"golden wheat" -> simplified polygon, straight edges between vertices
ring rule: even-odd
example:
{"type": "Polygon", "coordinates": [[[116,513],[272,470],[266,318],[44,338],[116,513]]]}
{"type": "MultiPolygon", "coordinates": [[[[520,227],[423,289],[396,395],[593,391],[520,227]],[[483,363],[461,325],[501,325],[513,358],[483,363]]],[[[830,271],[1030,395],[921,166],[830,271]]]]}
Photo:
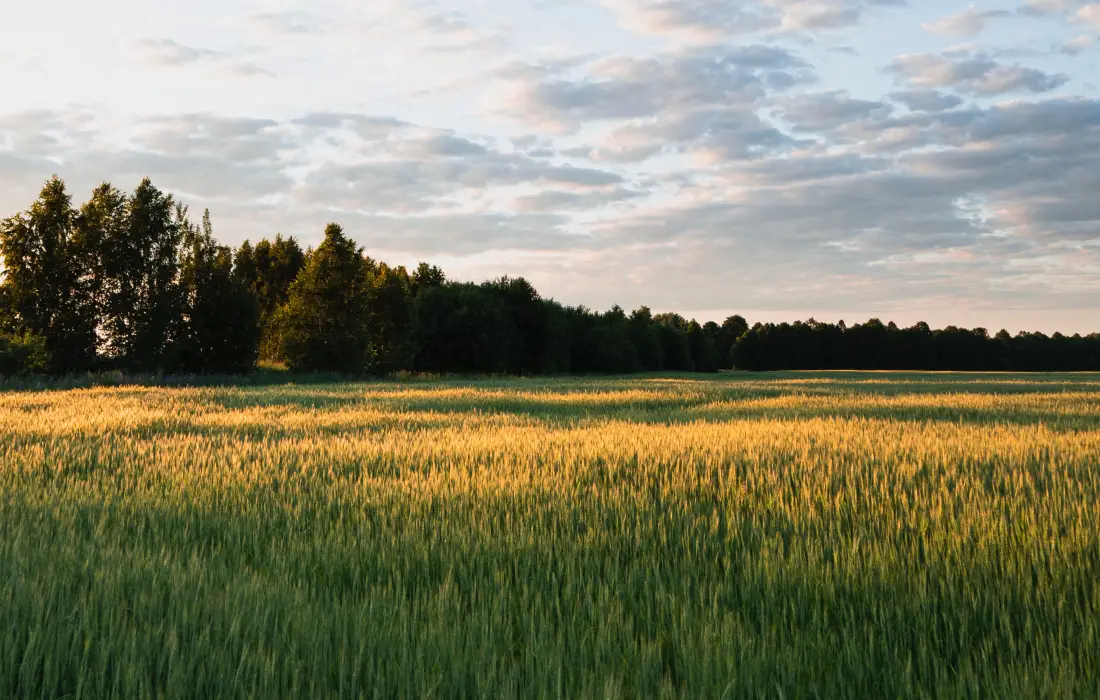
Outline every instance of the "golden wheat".
{"type": "Polygon", "coordinates": [[[1019,376],[836,374],[747,377],[349,384],[234,388],[109,388],[0,394],[0,649],[0,695],[30,697],[240,696],[790,697],[1087,696],[1100,692],[1096,659],[1100,657],[1100,379],[1087,375],[1019,376]]]}

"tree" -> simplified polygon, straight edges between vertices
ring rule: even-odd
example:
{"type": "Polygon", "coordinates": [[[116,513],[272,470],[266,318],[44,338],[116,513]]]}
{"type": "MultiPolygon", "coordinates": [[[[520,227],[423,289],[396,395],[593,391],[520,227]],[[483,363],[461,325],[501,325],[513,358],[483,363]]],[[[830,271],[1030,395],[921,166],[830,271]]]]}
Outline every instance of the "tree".
{"type": "MultiPolygon", "coordinates": [[[[994,339],[994,347],[993,354],[995,358],[996,369],[1008,371],[1017,364],[1013,352],[1013,346],[1012,337],[1006,329],[1001,329],[996,335],[994,339]]],[[[1083,365],[1088,366],[1087,362],[1083,365]]]]}
{"type": "Polygon", "coordinates": [[[30,373],[41,373],[46,372],[48,368],[49,358],[44,338],[29,332],[21,334],[13,334],[0,332],[0,377],[18,375],[30,373]]]}
{"type": "Polygon", "coordinates": [[[688,322],[679,314],[669,313],[662,313],[654,317],[659,341],[662,349],[663,369],[673,371],[691,371],[694,367],[691,354],[691,350],[687,335],[688,322]]]}
{"type": "Polygon", "coordinates": [[[509,340],[514,333],[508,311],[500,298],[484,287],[471,284],[446,283],[442,285],[423,288],[415,299],[414,333],[416,354],[414,367],[417,371],[438,373],[469,372],[488,374],[506,373],[509,363],[509,340]]]}
{"type": "Polygon", "coordinates": [[[509,352],[509,373],[517,375],[541,372],[545,363],[544,358],[547,342],[546,308],[537,290],[524,278],[505,277],[486,283],[484,287],[502,301],[511,321],[510,326],[514,331],[508,342],[509,352]]]}
{"type": "Polygon", "coordinates": [[[260,272],[256,262],[254,251],[250,242],[247,238],[234,253],[234,276],[248,289],[256,295],[259,304],[260,272]]]}
{"type": "Polygon", "coordinates": [[[631,313],[629,320],[629,330],[630,336],[640,368],[645,371],[660,371],[663,367],[663,355],[661,342],[653,318],[651,311],[648,307],[642,306],[631,313]]]}
{"type": "Polygon", "coordinates": [[[182,298],[178,281],[178,253],[182,235],[182,223],[174,216],[177,212],[172,196],[161,192],[146,177],[127,199],[124,222],[105,243],[104,267],[109,287],[103,312],[103,329],[108,355],[123,368],[138,371],[164,370],[170,362],[169,352],[180,320],[182,298]]]}
{"type": "Polygon", "coordinates": [[[559,303],[551,299],[542,299],[545,324],[545,344],[542,350],[542,359],[543,365],[539,371],[546,374],[559,374],[568,373],[572,370],[574,360],[572,354],[570,331],[570,320],[566,309],[559,303]]]}
{"type": "Polygon", "coordinates": [[[733,349],[738,339],[748,331],[749,327],[745,319],[738,314],[725,319],[714,342],[721,368],[728,369],[733,367],[733,349]]]}
{"type": "Polygon", "coordinates": [[[595,353],[593,365],[587,370],[608,374],[636,373],[641,367],[637,352],[631,338],[631,330],[630,321],[621,307],[617,305],[604,314],[598,314],[589,321],[595,353]]]}
{"type": "Polygon", "coordinates": [[[47,181],[30,209],[0,221],[0,372],[71,372],[106,364],[130,371],[234,372],[251,370],[257,357],[286,360],[291,369],[389,373],[409,368],[427,371],[529,374],[572,372],[711,371],[733,366],[746,370],[841,369],[1071,371],[1100,369],[1100,336],[996,332],[950,326],[934,331],[924,322],[905,328],[873,318],[856,326],[810,320],[749,326],[741,315],[702,324],[670,312],[655,316],[644,306],[628,316],[618,305],[602,314],[543,298],[527,280],[507,276],[480,284],[454,284],[440,268],[422,262],[412,273],[365,256],[335,223],[326,228],[324,243],[306,254],[292,236],[243,243],[235,252],[215,241],[207,211],[200,226],[189,220],[186,208],[145,180],[128,196],[106,182],[95,189],[90,200],[76,212],[63,182],[56,176],[47,181]]]}
{"type": "Polygon", "coordinates": [[[446,282],[446,277],[444,273],[440,268],[421,261],[411,277],[410,293],[414,297],[424,290],[441,286],[446,282]]]}
{"type": "Polygon", "coordinates": [[[369,286],[369,264],[353,241],[346,236],[339,225],[331,223],[326,228],[324,241],[308,255],[304,266],[289,290],[289,298],[278,314],[281,336],[282,353],[291,369],[297,371],[335,371],[353,373],[365,371],[368,362],[369,336],[368,318],[369,286]]]}
{"type": "Polygon", "coordinates": [[[240,277],[234,275],[232,251],[214,239],[208,210],[204,212],[201,229],[188,221],[185,208],[181,210],[177,218],[182,222],[183,238],[180,260],[180,280],[182,300],[182,318],[176,343],[175,358],[178,368],[191,372],[239,373],[254,370],[259,348],[259,303],[240,277]]]}
{"type": "Polygon", "coordinates": [[[768,326],[758,322],[753,328],[740,336],[734,346],[731,356],[733,360],[734,367],[739,370],[754,371],[764,371],[772,368],[769,362],[767,343],[768,326]]]}
{"type": "Polygon", "coordinates": [[[729,369],[732,365],[732,360],[727,356],[722,356],[719,349],[722,343],[722,330],[720,325],[713,321],[707,321],[702,326],[702,331],[709,342],[714,353],[715,363],[716,369],[729,369]]]}
{"type": "Polygon", "coordinates": [[[239,248],[234,257],[234,273],[255,296],[260,310],[261,344],[260,354],[263,359],[282,360],[280,332],[276,319],[277,311],[288,301],[290,286],[294,282],[305,263],[305,254],[293,236],[285,239],[278,234],[272,242],[264,238],[253,248],[247,240],[239,248]]]}
{"type": "Polygon", "coordinates": [[[14,308],[14,304],[8,285],[0,284],[0,334],[12,334],[16,332],[18,325],[18,320],[14,308]]]}
{"type": "Polygon", "coordinates": [[[127,222],[127,196],[109,183],[103,183],[93,191],[91,199],[81,207],[75,220],[73,242],[73,255],[78,272],[77,284],[81,287],[95,316],[95,329],[97,352],[106,352],[105,341],[108,334],[106,323],[110,300],[117,288],[117,280],[111,274],[111,247],[122,239],[127,222]]]}
{"type": "Polygon", "coordinates": [[[412,362],[410,343],[412,309],[411,304],[410,278],[404,267],[392,268],[382,262],[370,273],[367,289],[367,323],[370,333],[368,368],[380,375],[411,367],[412,362]]]}
{"type": "Polygon", "coordinates": [[[691,320],[686,333],[694,371],[698,372],[713,373],[719,370],[718,356],[712,340],[705,332],[697,321],[691,320]]]}
{"type": "Polygon", "coordinates": [[[262,240],[255,247],[255,257],[259,280],[258,291],[260,295],[261,311],[265,318],[270,318],[278,308],[288,300],[290,287],[305,264],[305,254],[294,237],[284,238],[277,234],[274,241],[262,240]]]}
{"type": "Polygon", "coordinates": [[[7,322],[20,337],[29,334],[40,338],[45,346],[45,370],[56,373],[86,369],[95,362],[95,310],[78,281],[80,277],[73,245],[73,226],[75,215],[64,182],[55,176],[46,182],[38,198],[27,211],[0,222],[0,253],[4,261],[3,278],[7,322]]]}

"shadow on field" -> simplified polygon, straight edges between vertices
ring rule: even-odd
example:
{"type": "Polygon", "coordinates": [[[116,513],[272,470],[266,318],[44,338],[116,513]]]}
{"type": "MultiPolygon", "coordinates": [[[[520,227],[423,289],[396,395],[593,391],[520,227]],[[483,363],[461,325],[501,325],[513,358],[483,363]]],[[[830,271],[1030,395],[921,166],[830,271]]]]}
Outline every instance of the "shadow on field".
{"type": "MultiPolygon", "coordinates": [[[[816,419],[896,421],[984,426],[1044,426],[1059,432],[1100,429],[1100,381],[1089,381],[1092,375],[927,375],[911,373],[800,373],[770,375],[728,374],[704,376],[471,380],[306,384],[192,388],[165,390],[131,386],[109,390],[111,397],[159,407],[163,416],[111,430],[144,437],[180,434],[229,436],[247,440],[399,430],[428,430],[459,426],[473,417],[511,416],[565,429],[612,420],[649,425],[766,420],[794,421],[816,419]],[[218,425],[220,413],[233,413],[224,426],[218,425]],[[314,425],[303,414],[318,414],[314,425]],[[358,408],[370,415],[354,415],[358,408]]],[[[52,410],[65,395],[43,394],[7,402],[9,408],[23,411],[33,425],[35,414],[52,410]]]]}
{"type": "Polygon", "coordinates": [[[750,397],[724,398],[717,402],[710,397],[634,401],[594,400],[581,404],[531,398],[492,396],[480,400],[467,396],[452,400],[313,396],[283,397],[278,400],[255,401],[236,399],[218,402],[228,411],[246,411],[250,408],[286,408],[290,413],[260,414],[219,425],[210,412],[186,413],[116,428],[112,432],[150,439],[174,435],[221,436],[232,440],[266,441],[324,435],[338,436],[361,433],[408,432],[430,432],[438,429],[491,426],[494,417],[506,419],[500,424],[517,424],[508,417],[557,429],[581,428],[607,422],[622,422],[643,425],[682,425],[692,423],[729,423],[767,420],[784,421],[828,420],[902,422],[967,426],[1043,426],[1052,431],[1065,433],[1100,429],[1100,402],[1079,400],[1070,405],[1060,405],[1056,394],[1037,406],[994,406],[989,408],[923,403],[912,405],[881,405],[848,400],[822,401],[822,397],[806,397],[805,404],[777,392],[759,392],[750,397]],[[354,414],[355,407],[370,410],[366,416],[354,414]]]}
{"type": "Polygon", "coordinates": [[[711,406],[709,401],[657,401],[626,405],[619,403],[590,403],[580,409],[555,403],[528,399],[512,401],[487,401],[482,403],[394,402],[387,408],[397,411],[409,410],[449,414],[509,414],[560,425],[571,425],[579,422],[618,421],[649,424],[684,424],[698,421],[707,422],[830,419],[935,422],[981,425],[1018,425],[1023,426],[1046,425],[1053,429],[1094,429],[1100,426],[1100,414],[1093,412],[1046,409],[981,410],[966,407],[938,406],[893,407],[887,406],[837,406],[787,405],[776,407],[756,404],[711,406]]]}

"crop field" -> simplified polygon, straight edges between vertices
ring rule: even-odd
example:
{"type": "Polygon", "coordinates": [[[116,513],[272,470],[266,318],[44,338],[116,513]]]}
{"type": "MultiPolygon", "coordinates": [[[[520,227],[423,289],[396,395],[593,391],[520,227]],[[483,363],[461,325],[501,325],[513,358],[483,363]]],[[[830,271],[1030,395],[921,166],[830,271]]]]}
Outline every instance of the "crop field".
{"type": "Polygon", "coordinates": [[[479,381],[428,381],[191,388],[122,387],[0,393],[0,698],[233,697],[888,698],[1100,697],[1100,375],[790,374],[479,381]]]}

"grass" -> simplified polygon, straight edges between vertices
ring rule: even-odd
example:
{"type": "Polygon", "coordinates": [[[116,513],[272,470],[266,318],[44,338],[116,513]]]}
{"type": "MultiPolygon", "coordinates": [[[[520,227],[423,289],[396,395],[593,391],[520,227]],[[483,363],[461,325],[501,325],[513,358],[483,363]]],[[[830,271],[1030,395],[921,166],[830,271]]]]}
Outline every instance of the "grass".
{"type": "Polygon", "coordinates": [[[0,393],[0,696],[28,698],[189,697],[659,697],[740,698],[1098,697],[1100,687],[1100,375],[1016,375],[785,373],[781,374],[578,379],[395,382],[186,388],[133,386],[0,393]]]}

